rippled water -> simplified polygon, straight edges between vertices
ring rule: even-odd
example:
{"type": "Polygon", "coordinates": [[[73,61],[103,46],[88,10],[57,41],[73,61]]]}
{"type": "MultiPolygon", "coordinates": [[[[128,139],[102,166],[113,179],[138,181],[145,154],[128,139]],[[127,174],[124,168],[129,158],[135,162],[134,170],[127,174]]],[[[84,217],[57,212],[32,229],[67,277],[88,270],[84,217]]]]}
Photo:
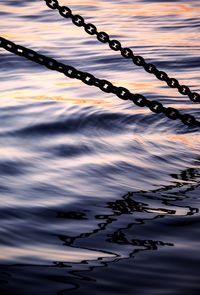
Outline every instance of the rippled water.
{"type": "MultiPolygon", "coordinates": [[[[77,80],[73,80],[0,49],[0,248],[0,294],[21,295],[30,294],[106,294],[168,295],[199,294],[200,260],[200,152],[200,136],[198,128],[190,128],[177,121],[171,121],[162,115],[153,114],[149,109],[137,107],[130,102],[121,100],[110,94],[102,93],[98,88],[86,86],[77,80]]],[[[70,6],[74,13],[79,14],[121,42],[124,47],[130,46],[134,51],[195,91],[199,92],[200,52],[200,0],[180,1],[147,1],[143,0],[111,1],[64,1],[60,4],[70,6]]],[[[199,105],[193,103],[149,74],[124,59],[81,29],[74,26],[70,20],[63,19],[58,13],[47,8],[44,1],[0,0],[0,35],[22,45],[93,74],[97,77],[109,80],[116,85],[126,87],[131,91],[143,94],[148,98],[159,100],[166,106],[171,106],[200,118],[199,105]]]]}

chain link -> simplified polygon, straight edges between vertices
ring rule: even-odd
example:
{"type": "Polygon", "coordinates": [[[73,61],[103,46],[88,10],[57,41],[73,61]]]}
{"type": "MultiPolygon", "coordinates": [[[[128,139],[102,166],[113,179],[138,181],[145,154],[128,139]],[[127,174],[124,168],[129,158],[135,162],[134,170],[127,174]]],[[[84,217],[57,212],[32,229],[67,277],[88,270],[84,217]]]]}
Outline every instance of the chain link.
{"type": "Polygon", "coordinates": [[[177,110],[173,108],[165,108],[160,102],[156,101],[151,101],[142,95],[130,93],[130,91],[123,87],[115,87],[112,83],[108,81],[103,79],[99,79],[95,77],[89,73],[80,71],[73,67],[59,62],[54,59],[48,57],[38,53],[34,51],[24,47],[16,44],[0,36],[0,47],[15,54],[26,58],[37,63],[45,66],[49,69],[57,71],[62,73],[68,77],[73,79],[75,78],[80,80],[87,85],[99,87],[103,92],[110,93],[114,94],[123,100],[130,100],[138,106],[143,107],[145,106],[155,113],[163,113],[169,118],[173,120],[180,119],[185,125],[192,126],[196,126],[200,127],[200,121],[197,121],[194,116],[186,114],[182,114],[177,110]]]}
{"type": "Polygon", "coordinates": [[[93,35],[97,35],[98,40],[103,43],[108,43],[110,48],[115,51],[121,51],[121,55],[125,58],[129,58],[132,59],[133,63],[136,65],[144,68],[146,72],[153,74],[160,80],[165,82],[169,87],[178,89],[180,94],[188,96],[190,100],[196,103],[200,103],[200,94],[191,91],[188,86],[182,85],[179,84],[178,80],[171,78],[163,71],[158,70],[155,65],[146,62],[144,58],[140,56],[135,56],[130,48],[123,48],[118,40],[111,40],[108,34],[104,32],[98,32],[96,26],[90,23],[86,24],[83,18],[79,15],[73,15],[69,7],[64,6],[60,6],[57,0],[44,0],[49,8],[53,9],[57,9],[62,16],[66,18],[71,18],[73,23],[77,26],[81,27],[82,26],[88,34],[93,35]]]}

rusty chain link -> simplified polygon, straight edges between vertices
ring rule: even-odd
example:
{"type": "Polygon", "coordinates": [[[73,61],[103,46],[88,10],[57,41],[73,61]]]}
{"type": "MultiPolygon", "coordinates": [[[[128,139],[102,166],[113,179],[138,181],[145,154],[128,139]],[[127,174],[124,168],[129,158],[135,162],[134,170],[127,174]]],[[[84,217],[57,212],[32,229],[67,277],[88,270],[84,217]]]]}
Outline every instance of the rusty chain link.
{"type": "Polygon", "coordinates": [[[104,32],[98,32],[96,26],[90,23],[86,23],[82,16],[73,14],[69,7],[65,6],[60,6],[57,0],[44,0],[49,8],[53,9],[57,9],[61,15],[65,18],[71,18],[73,23],[74,24],[79,27],[83,27],[88,34],[92,35],[96,35],[98,40],[103,43],[108,43],[111,49],[115,51],[121,51],[121,54],[124,58],[131,59],[135,65],[140,66],[144,68],[146,72],[153,74],[160,80],[166,82],[169,87],[173,88],[177,88],[180,94],[188,96],[190,100],[196,103],[200,103],[200,96],[197,92],[192,92],[188,86],[184,85],[180,85],[177,79],[171,78],[163,71],[158,70],[154,64],[148,63],[145,60],[142,56],[134,55],[133,51],[129,48],[123,48],[121,44],[118,40],[111,40],[108,34],[104,32]]]}
{"type": "Polygon", "coordinates": [[[196,120],[194,116],[187,114],[182,114],[177,110],[173,108],[169,107],[164,107],[160,102],[156,101],[151,101],[142,95],[129,92],[129,90],[123,87],[117,87],[107,80],[99,79],[95,77],[89,73],[80,71],[71,66],[66,65],[46,56],[40,54],[34,51],[24,47],[16,44],[0,36],[0,47],[15,54],[26,58],[32,61],[45,66],[49,69],[54,70],[60,72],[64,74],[70,78],[75,78],[80,80],[87,85],[99,87],[103,92],[110,93],[114,94],[123,100],[130,100],[136,105],[142,107],[146,106],[153,112],[158,114],[162,113],[169,118],[173,120],[180,119],[185,125],[192,126],[196,126],[200,127],[200,121],[196,120]]]}

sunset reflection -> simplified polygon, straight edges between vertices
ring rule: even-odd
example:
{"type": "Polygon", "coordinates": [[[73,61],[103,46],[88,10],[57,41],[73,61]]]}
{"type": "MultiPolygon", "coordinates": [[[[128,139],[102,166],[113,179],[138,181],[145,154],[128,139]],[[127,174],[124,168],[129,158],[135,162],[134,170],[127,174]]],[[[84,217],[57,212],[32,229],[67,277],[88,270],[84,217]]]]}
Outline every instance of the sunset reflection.
{"type": "Polygon", "coordinates": [[[144,95],[149,101],[159,101],[163,106],[177,109],[181,113],[174,117],[175,111],[163,108],[153,110],[151,102],[138,106],[133,101],[119,98],[120,94],[115,87],[112,93],[102,88],[100,81],[88,78],[90,86],[80,82],[87,78],[78,73],[76,78],[69,78],[53,69],[54,63],[43,66],[16,54],[23,54],[22,50],[17,52],[1,39],[0,58],[0,294],[18,295],[47,294],[77,294],[113,295],[119,294],[182,294],[188,290],[193,294],[199,289],[199,234],[200,135],[198,126],[186,126],[182,114],[190,114],[200,121],[199,104],[192,101],[191,93],[179,85],[186,85],[193,92],[200,93],[200,49],[199,26],[200,4],[197,0],[160,1],[156,0],[97,1],[89,0],[59,0],[60,5],[69,6],[74,15],[81,15],[87,23],[95,24],[98,32],[105,31],[112,40],[119,40],[123,48],[130,47],[135,55],[142,56],[145,60],[179,81],[170,80],[160,81],[158,71],[151,75],[152,68],[135,64],[137,58],[122,58],[120,44],[114,49],[111,44],[98,42],[99,34],[93,36],[86,33],[84,28],[75,26],[70,19],[62,18],[57,9],[51,10],[44,1],[2,0],[0,4],[0,36],[83,72],[87,72],[102,80],[110,81],[114,86],[127,88],[131,93],[144,95]],[[178,90],[187,92],[188,96],[179,94],[178,90]]]}

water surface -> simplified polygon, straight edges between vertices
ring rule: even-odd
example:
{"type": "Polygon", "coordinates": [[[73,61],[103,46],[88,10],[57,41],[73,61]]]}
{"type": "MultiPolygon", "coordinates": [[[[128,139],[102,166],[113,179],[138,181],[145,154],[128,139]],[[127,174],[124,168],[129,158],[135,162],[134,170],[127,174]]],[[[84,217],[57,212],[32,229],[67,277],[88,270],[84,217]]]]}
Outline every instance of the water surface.
{"type": "MultiPolygon", "coordinates": [[[[185,126],[179,121],[172,121],[161,115],[152,114],[149,109],[137,107],[130,102],[121,100],[113,95],[102,93],[98,88],[86,86],[77,80],[73,80],[0,49],[0,243],[0,293],[13,295],[38,294],[105,294],[170,295],[199,294],[200,232],[200,138],[199,129],[185,126]]],[[[200,120],[199,106],[162,82],[109,49],[107,45],[98,43],[95,38],[61,17],[58,13],[47,8],[44,1],[0,0],[0,35],[6,38],[101,78],[106,79],[118,86],[127,87],[130,91],[143,94],[149,99],[161,101],[165,106],[174,107],[185,113],[192,114],[200,120]]],[[[121,42],[124,47],[131,47],[133,51],[188,86],[194,91],[199,92],[200,52],[200,5],[199,1],[146,1],[142,0],[112,1],[64,1],[60,4],[70,6],[74,13],[82,15],[85,19],[121,42]]]]}

